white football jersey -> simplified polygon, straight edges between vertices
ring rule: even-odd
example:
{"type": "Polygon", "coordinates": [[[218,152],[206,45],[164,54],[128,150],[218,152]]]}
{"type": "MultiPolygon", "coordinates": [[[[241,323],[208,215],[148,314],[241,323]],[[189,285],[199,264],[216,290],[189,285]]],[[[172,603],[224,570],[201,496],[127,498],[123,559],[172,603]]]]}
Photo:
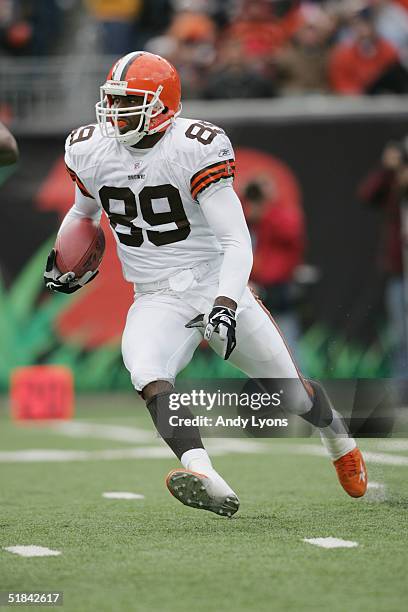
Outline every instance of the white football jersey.
{"type": "Polygon", "coordinates": [[[150,149],[137,149],[120,144],[115,139],[102,136],[97,125],[89,125],[73,131],[66,141],[65,160],[68,172],[84,195],[94,199],[109,217],[110,224],[117,243],[118,254],[126,280],[136,283],[154,282],[165,279],[179,271],[219,257],[222,252],[221,247],[200,209],[198,198],[210,189],[216,189],[225,181],[231,183],[234,175],[234,153],[229,139],[221,129],[205,121],[177,118],[159,142],[150,149]]]}

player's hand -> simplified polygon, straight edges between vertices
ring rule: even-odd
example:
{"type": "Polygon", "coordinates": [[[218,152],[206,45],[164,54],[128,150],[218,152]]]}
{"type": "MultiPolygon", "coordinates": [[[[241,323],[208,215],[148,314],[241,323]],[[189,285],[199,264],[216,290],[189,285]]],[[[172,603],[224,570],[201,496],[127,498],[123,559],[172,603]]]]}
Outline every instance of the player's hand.
{"type": "Polygon", "coordinates": [[[225,306],[215,305],[208,315],[201,314],[196,317],[187,323],[185,327],[190,328],[199,328],[204,329],[204,338],[209,342],[214,332],[218,333],[220,338],[223,342],[224,347],[223,352],[224,359],[227,360],[236,346],[236,327],[235,310],[225,306]]]}
{"type": "Polygon", "coordinates": [[[56,258],[56,253],[55,249],[52,249],[48,257],[46,267],[44,274],[44,282],[47,288],[52,291],[70,294],[76,291],[89,282],[98,274],[98,271],[88,271],[80,278],[76,278],[74,272],[69,272],[62,274],[57,267],[55,262],[56,258]]]}

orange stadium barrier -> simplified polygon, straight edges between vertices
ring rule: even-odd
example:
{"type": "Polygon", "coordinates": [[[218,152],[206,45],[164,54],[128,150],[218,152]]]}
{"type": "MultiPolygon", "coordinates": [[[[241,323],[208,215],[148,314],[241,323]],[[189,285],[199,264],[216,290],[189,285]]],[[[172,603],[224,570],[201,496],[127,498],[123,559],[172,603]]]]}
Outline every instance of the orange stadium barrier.
{"type": "Polygon", "coordinates": [[[74,388],[72,372],[69,368],[62,366],[42,365],[17,368],[12,372],[10,383],[11,416],[14,420],[23,421],[61,419],[71,419],[74,413],[74,388]]]}

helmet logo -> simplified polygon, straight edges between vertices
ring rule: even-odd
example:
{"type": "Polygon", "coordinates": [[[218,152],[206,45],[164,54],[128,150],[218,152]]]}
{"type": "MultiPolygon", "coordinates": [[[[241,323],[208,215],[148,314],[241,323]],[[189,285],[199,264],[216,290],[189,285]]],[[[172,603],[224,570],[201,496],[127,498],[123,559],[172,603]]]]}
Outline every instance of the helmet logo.
{"type": "Polygon", "coordinates": [[[107,80],[104,86],[105,92],[110,94],[111,95],[126,95],[126,90],[128,86],[128,82],[126,81],[121,81],[107,80]]]}

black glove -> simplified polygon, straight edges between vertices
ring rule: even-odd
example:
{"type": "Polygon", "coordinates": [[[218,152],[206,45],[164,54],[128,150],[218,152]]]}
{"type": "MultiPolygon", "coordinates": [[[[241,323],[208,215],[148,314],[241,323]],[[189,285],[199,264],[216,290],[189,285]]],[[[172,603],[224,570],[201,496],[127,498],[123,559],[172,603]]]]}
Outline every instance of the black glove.
{"type": "Polygon", "coordinates": [[[204,329],[204,338],[209,342],[214,332],[219,334],[221,340],[223,341],[224,347],[223,355],[225,360],[227,360],[236,346],[236,337],[235,333],[236,325],[235,312],[233,309],[223,306],[214,306],[212,310],[208,315],[200,314],[185,325],[188,328],[199,328],[204,329]]]}
{"type": "Polygon", "coordinates": [[[74,272],[69,272],[62,274],[58,269],[55,262],[56,258],[56,253],[55,249],[52,249],[48,257],[46,267],[44,274],[44,282],[47,288],[52,291],[70,294],[76,291],[96,277],[99,271],[87,271],[80,279],[76,278],[74,272]]]}

